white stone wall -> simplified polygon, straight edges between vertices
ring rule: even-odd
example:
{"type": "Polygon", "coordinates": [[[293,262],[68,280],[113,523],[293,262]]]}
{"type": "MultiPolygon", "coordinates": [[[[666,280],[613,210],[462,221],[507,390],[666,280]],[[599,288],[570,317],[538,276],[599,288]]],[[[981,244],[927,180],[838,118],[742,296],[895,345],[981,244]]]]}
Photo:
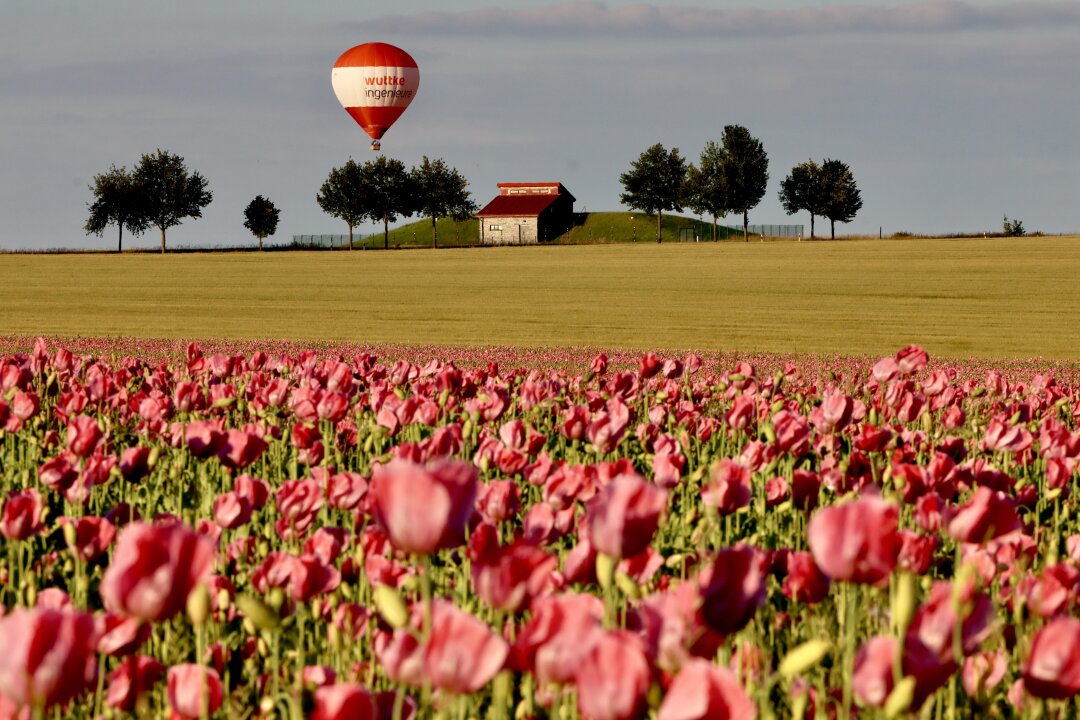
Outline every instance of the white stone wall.
{"type": "Polygon", "coordinates": [[[481,244],[488,245],[538,244],[537,225],[537,219],[533,217],[485,217],[480,219],[481,244]]]}

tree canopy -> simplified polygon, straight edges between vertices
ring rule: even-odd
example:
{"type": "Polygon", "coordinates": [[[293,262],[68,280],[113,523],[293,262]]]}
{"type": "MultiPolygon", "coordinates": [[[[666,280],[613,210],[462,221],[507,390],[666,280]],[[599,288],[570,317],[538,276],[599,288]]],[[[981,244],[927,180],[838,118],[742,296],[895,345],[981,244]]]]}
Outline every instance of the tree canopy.
{"type": "Polygon", "coordinates": [[[280,210],[268,199],[258,194],[247,206],[244,211],[245,220],[243,225],[259,240],[259,249],[263,250],[263,239],[276,233],[280,215],[280,210]]]}
{"type": "Polygon", "coordinates": [[[820,215],[830,219],[831,237],[835,239],[835,222],[848,222],[853,219],[862,206],[861,194],[856,184],[852,173],[847,164],[837,160],[826,159],[820,165],[811,159],[792,168],[791,174],[781,183],[780,199],[787,213],[791,215],[803,209],[811,213],[811,238],[815,237],[815,216],[820,215]]]}
{"type": "Polygon", "coordinates": [[[366,162],[362,167],[362,175],[368,209],[367,216],[374,221],[383,223],[384,233],[384,249],[388,249],[388,234],[389,223],[397,220],[398,216],[409,217],[416,211],[416,195],[410,175],[403,163],[399,160],[380,155],[377,159],[366,162]]]}
{"type": "Polygon", "coordinates": [[[724,128],[722,151],[718,170],[722,177],[722,184],[725,190],[726,211],[743,215],[744,240],[748,240],[748,211],[757,206],[764,196],[769,178],[768,169],[768,157],[760,140],[752,136],[745,127],[737,125],[729,125],[724,128]]]}
{"type": "Polygon", "coordinates": [[[814,238],[815,216],[824,214],[826,207],[827,197],[823,190],[821,167],[812,159],[793,167],[790,174],[782,181],[779,198],[785,210],[789,215],[804,210],[810,212],[811,224],[811,238],[814,238]]]}
{"type": "Polygon", "coordinates": [[[343,166],[331,169],[316,196],[317,202],[321,209],[329,215],[340,219],[347,223],[349,234],[349,249],[353,248],[353,229],[369,216],[370,208],[366,191],[364,174],[360,165],[350,158],[343,166]]]}
{"type": "Polygon", "coordinates": [[[433,234],[432,247],[438,247],[437,236],[437,218],[447,216],[460,220],[468,219],[477,211],[479,206],[473,201],[467,187],[469,182],[455,169],[450,167],[441,159],[430,160],[427,156],[423,156],[420,165],[412,167],[410,178],[415,199],[415,209],[417,213],[431,218],[433,234]]]}
{"type": "Polygon", "coordinates": [[[166,230],[180,224],[185,218],[201,218],[202,209],[212,201],[213,195],[207,188],[207,181],[197,172],[189,173],[184,160],[181,156],[158,149],[155,153],[143,155],[133,172],[133,178],[142,199],[146,218],[149,224],[157,227],[161,233],[161,253],[166,252],[166,230]]]}
{"type": "Polygon", "coordinates": [[[658,143],[645,150],[631,165],[630,170],[620,175],[620,180],[625,190],[620,196],[620,201],[630,208],[657,215],[656,242],[661,243],[661,223],[663,211],[681,211],[684,204],[684,193],[688,166],[676,147],[668,150],[658,143]]]}
{"type": "Polygon", "coordinates": [[[132,175],[123,167],[118,168],[114,165],[106,172],[95,176],[93,182],[89,187],[95,199],[89,206],[90,216],[83,227],[87,235],[94,234],[100,237],[108,226],[115,224],[118,228],[118,243],[117,252],[122,252],[122,237],[125,226],[132,235],[139,235],[149,227],[143,196],[132,175]]]}
{"type": "Polygon", "coordinates": [[[835,222],[847,223],[853,220],[863,205],[860,192],[857,186],[850,167],[842,161],[830,159],[825,159],[821,166],[821,170],[824,186],[823,190],[827,198],[824,210],[822,214],[830,219],[831,238],[835,239],[835,222]]]}
{"type": "Polygon", "coordinates": [[[723,175],[720,169],[722,161],[723,149],[716,143],[710,140],[702,151],[698,166],[691,164],[688,168],[686,182],[687,191],[686,198],[687,205],[695,214],[712,216],[712,240],[717,241],[717,219],[727,214],[727,196],[723,175]]]}

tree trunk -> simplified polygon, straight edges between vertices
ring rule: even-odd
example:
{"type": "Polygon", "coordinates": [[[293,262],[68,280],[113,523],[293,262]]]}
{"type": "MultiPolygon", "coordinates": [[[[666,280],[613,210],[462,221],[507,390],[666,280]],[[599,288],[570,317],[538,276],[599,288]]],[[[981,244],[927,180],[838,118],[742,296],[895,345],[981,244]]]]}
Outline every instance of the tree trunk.
{"type": "Polygon", "coordinates": [[[811,215],[811,239],[813,240],[815,236],[814,234],[815,232],[815,216],[812,212],[811,215]]]}
{"type": "Polygon", "coordinates": [[[117,252],[122,254],[122,243],[123,221],[118,224],[119,235],[118,236],[118,247],[117,252]]]}
{"type": "Polygon", "coordinates": [[[713,242],[717,242],[717,234],[718,230],[717,223],[717,216],[713,214],[712,219],[712,238],[713,242]]]}
{"type": "Polygon", "coordinates": [[[159,226],[161,234],[161,253],[164,254],[166,253],[166,231],[164,227],[159,226]]]}
{"type": "Polygon", "coordinates": [[[259,248],[260,252],[263,251],[263,236],[259,235],[258,238],[259,244],[259,248]]]}
{"type": "Polygon", "coordinates": [[[349,224],[349,251],[353,250],[353,232],[354,228],[352,224],[349,224]]]}
{"type": "Polygon", "coordinates": [[[748,211],[744,211],[743,215],[744,237],[744,242],[748,242],[748,211]]]}
{"type": "Polygon", "coordinates": [[[432,215],[433,239],[433,249],[438,249],[437,238],[437,221],[435,215],[432,215]]]}
{"type": "Polygon", "coordinates": [[[657,219],[657,234],[656,238],[658,244],[661,244],[662,240],[661,219],[662,221],[662,210],[658,210],[657,219]]]}
{"type": "Polygon", "coordinates": [[[830,229],[831,239],[835,241],[835,220],[832,218],[830,218],[830,229]]]}
{"type": "Polygon", "coordinates": [[[384,231],[384,250],[388,250],[388,216],[385,212],[383,215],[384,231]]]}

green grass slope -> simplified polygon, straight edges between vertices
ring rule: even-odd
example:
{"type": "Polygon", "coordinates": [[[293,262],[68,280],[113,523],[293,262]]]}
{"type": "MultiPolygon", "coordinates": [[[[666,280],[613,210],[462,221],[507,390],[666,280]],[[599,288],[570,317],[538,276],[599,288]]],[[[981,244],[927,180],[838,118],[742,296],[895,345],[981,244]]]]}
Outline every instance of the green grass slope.
{"type": "MultiPolygon", "coordinates": [[[[603,244],[637,242],[654,242],[656,238],[656,223],[655,216],[629,212],[594,212],[576,214],[577,223],[570,231],[553,240],[551,244],[603,244]]],[[[438,221],[439,246],[449,248],[475,246],[479,244],[478,220],[474,218],[459,222],[449,218],[443,218],[438,221]]],[[[695,233],[703,241],[712,239],[712,222],[703,222],[695,218],[672,214],[664,214],[661,225],[663,242],[676,242],[695,233]]],[[[390,248],[432,247],[432,230],[430,218],[424,218],[390,230],[388,239],[390,248]]],[[[384,244],[383,233],[358,235],[355,242],[357,248],[382,249],[384,244]]],[[[742,233],[718,226],[718,239],[742,239],[742,233]]]]}

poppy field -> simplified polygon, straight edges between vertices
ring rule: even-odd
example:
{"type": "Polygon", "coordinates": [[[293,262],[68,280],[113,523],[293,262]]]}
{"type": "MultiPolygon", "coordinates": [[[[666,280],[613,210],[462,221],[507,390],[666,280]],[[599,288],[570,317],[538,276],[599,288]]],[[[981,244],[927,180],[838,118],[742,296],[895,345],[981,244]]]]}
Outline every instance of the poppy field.
{"type": "Polygon", "coordinates": [[[39,339],[25,349],[0,352],[0,718],[310,718],[583,719],[1076,717],[1080,709],[1080,523],[1075,499],[1080,448],[1080,391],[1074,366],[937,360],[913,344],[879,358],[610,352],[485,353],[412,348],[387,359],[374,348],[320,347],[317,352],[268,341],[203,347],[39,339]]]}

